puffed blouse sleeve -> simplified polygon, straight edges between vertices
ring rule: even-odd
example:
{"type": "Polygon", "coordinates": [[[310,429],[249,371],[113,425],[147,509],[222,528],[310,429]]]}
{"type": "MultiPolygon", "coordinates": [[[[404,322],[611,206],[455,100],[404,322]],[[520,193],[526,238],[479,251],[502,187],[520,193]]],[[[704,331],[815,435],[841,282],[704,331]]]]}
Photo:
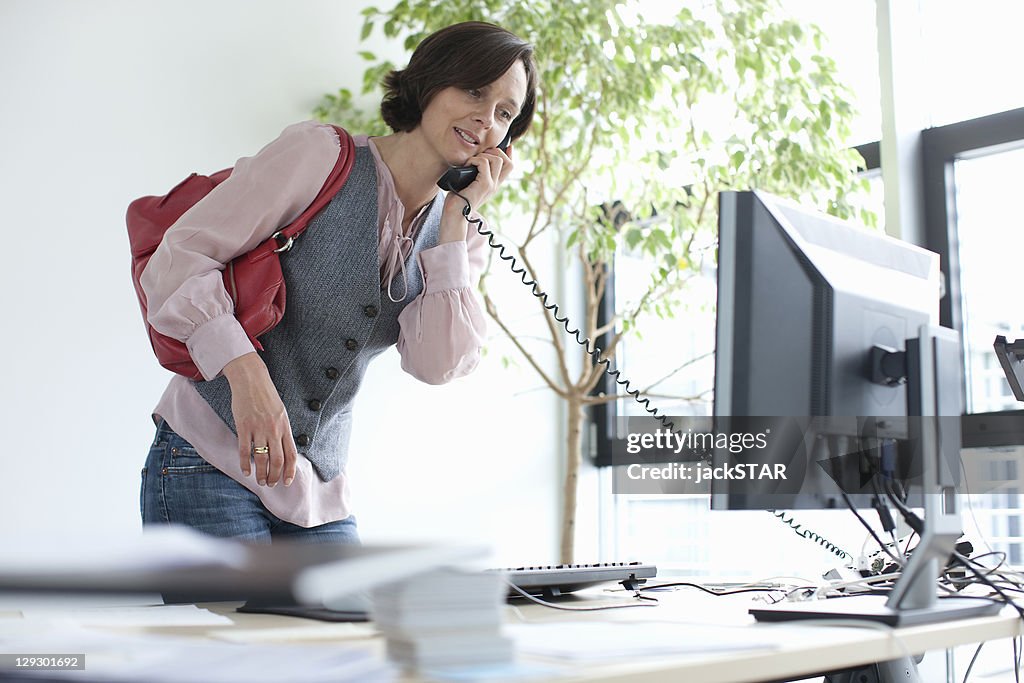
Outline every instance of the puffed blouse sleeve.
{"type": "Polygon", "coordinates": [[[402,311],[399,318],[400,330],[398,345],[403,370],[427,384],[442,384],[468,374],[478,365],[487,331],[483,307],[474,288],[485,266],[487,245],[485,238],[471,228],[467,239],[442,244],[419,253],[418,260],[424,279],[424,291],[402,311]]]}
{"type": "Polygon", "coordinates": [[[139,279],[148,303],[148,321],[158,332],[184,342],[205,380],[218,376],[228,361],[255,350],[234,314],[233,303],[223,285],[221,270],[234,258],[250,250],[292,221],[314,200],[337,160],[339,145],[337,134],[331,126],[309,120],[290,126],[255,155],[238,160],[230,176],[181,216],[168,230],[139,279]]]}

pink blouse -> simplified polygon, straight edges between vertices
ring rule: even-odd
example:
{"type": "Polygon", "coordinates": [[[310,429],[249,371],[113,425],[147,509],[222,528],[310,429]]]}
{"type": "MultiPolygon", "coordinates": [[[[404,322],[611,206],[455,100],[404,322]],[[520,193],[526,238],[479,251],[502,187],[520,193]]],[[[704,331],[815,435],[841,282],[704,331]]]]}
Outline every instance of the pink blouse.
{"type": "MultiPolygon", "coordinates": [[[[313,200],[336,161],[339,142],[333,127],[308,120],[291,126],[254,156],[240,159],[230,177],[187,212],[168,231],[140,278],[149,304],[149,322],[160,332],[183,341],[204,378],[216,378],[228,362],[254,350],[233,313],[232,301],[224,289],[220,272],[224,263],[248,251],[299,215],[313,200]]],[[[403,370],[424,382],[438,385],[469,373],[477,366],[486,329],[482,308],[471,286],[481,274],[486,258],[486,239],[470,228],[467,240],[443,244],[419,253],[418,262],[424,277],[424,292],[406,306],[399,318],[400,331],[397,344],[403,370]]],[[[258,495],[266,508],[283,520],[308,528],[343,519],[351,513],[348,483],[344,472],[329,482],[320,481],[308,460],[299,456],[292,486],[258,486],[254,473],[245,478],[238,462],[237,437],[197,392],[192,382],[175,374],[154,410],[154,419],[163,418],[175,432],[192,444],[204,459],[258,495]]],[[[405,285],[404,260],[426,212],[423,206],[414,218],[407,234],[403,234],[404,207],[397,197],[393,177],[370,138],[354,135],[356,146],[368,146],[375,160],[378,187],[379,249],[382,295],[401,299],[405,285]]]]}

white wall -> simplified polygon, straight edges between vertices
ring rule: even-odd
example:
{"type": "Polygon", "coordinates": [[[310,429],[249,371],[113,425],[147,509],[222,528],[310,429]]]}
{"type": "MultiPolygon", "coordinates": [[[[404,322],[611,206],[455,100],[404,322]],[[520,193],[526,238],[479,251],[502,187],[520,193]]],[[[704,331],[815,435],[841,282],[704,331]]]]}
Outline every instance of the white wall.
{"type": "MultiPolygon", "coordinates": [[[[131,198],[164,192],[192,170],[214,171],[258,150],[290,123],[306,118],[322,94],[345,84],[358,92],[364,63],[355,56],[364,2],[243,0],[154,2],[49,0],[5,0],[0,6],[0,190],[3,224],[1,281],[6,297],[4,334],[0,335],[0,454],[0,518],[39,532],[100,530],[115,535],[138,530],[138,476],[154,431],[148,415],[169,377],[151,357],[130,279],[124,211],[131,198]]],[[[555,560],[561,443],[558,405],[527,371],[502,370],[498,342],[475,375],[444,387],[423,386],[401,372],[393,351],[372,366],[357,409],[351,468],[361,528],[365,541],[454,537],[488,541],[502,564],[555,560]]],[[[369,49],[403,59],[396,45],[369,44],[369,49]]],[[[511,276],[492,280],[520,288],[511,276]]]]}

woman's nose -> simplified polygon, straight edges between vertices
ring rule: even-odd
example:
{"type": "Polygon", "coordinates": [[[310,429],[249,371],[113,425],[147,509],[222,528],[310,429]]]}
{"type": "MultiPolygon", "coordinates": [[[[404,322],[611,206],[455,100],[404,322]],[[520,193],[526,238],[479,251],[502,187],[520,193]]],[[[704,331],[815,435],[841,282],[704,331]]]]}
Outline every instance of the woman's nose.
{"type": "Polygon", "coordinates": [[[478,111],[475,118],[486,128],[490,128],[493,124],[494,120],[493,112],[482,110],[478,111]]]}

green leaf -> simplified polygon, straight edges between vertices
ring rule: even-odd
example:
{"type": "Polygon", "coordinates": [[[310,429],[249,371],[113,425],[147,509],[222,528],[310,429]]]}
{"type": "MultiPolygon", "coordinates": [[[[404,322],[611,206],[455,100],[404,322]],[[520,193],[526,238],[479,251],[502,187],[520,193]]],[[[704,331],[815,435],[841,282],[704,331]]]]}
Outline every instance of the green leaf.
{"type": "Polygon", "coordinates": [[[643,233],[637,228],[633,227],[626,231],[626,241],[627,245],[630,249],[634,249],[643,239],[643,233]]]}

